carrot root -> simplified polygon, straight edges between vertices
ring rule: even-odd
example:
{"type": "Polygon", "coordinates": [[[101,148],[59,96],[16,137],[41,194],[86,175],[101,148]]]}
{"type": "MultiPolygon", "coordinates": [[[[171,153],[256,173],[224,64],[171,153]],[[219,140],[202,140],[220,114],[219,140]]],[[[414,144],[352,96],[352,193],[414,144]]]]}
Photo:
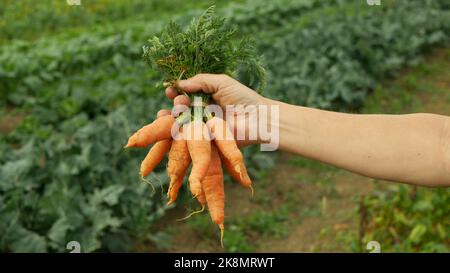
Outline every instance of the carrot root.
{"type": "Polygon", "coordinates": [[[202,190],[201,182],[205,176],[208,170],[209,164],[211,160],[211,142],[208,136],[209,132],[207,126],[203,122],[199,121],[193,121],[187,125],[187,128],[183,130],[186,139],[188,150],[192,160],[192,169],[188,179],[189,181],[191,191],[193,195],[197,195],[201,194],[202,190]]]}
{"type": "Polygon", "coordinates": [[[251,198],[255,197],[254,196],[254,189],[252,185],[249,186],[249,187],[251,191],[251,198]]]}
{"type": "MultiPolygon", "coordinates": [[[[241,170],[240,165],[236,165],[234,168],[234,169],[239,175],[241,180],[239,181],[249,181],[248,175],[244,174],[243,173],[241,170]]],[[[253,184],[247,184],[246,187],[248,187],[251,191],[251,196],[253,199],[254,195],[254,189],[252,185],[253,184]]]]}
{"type": "Polygon", "coordinates": [[[222,249],[224,248],[223,240],[224,236],[224,224],[220,224],[219,227],[221,233],[220,237],[220,241],[222,249]]]}
{"type": "Polygon", "coordinates": [[[156,191],[154,186],[152,182],[148,180],[144,177],[141,176],[141,180],[147,184],[149,184],[152,188],[153,193],[154,195],[156,191]]]}
{"type": "Polygon", "coordinates": [[[169,199],[170,197],[170,193],[174,186],[175,186],[174,183],[174,182],[178,180],[178,176],[176,175],[170,175],[169,180],[170,178],[170,182],[168,190],[166,195],[169,199]]]}
{"type": "Polygon", "coordinates": [[[141,164],[140,171],[140,175],[143,177],[147,176],[148,174],[152,172],[163,159],[170,149],[171,147],[172,140],[168,139],[164,139],[166,140],[161,140],[157,142],[153,145],[144,159],[141,164]]]}
{"type": "Polygon", "coordinates": [[[216,145],[211,145],[211,162],[209,166],[207,174],[202,182],[203,191],[204,191],[210,215],[213,222],[217,224],[221,231],[221,244],[223,247],[224,219],[224,215],[225,197],[223,179],[223,172],[220,158],[218,150],[216,145]]]}
{"type": "Polygon", "coordinates": [[[203,205],[201,209],[196,211],[191,212],[191,213],[184,217],[179,219],[176,219],[176,221],[182,221],[186,220],[196,214],[203,212],[205,209],[205,205],[203,205]]]}
{"type": "Polygon", "coordinates": [[[183,136],[183,131],[180,132],[182,139],[172,141],[172,146],[169,152],[167,168],[167,173],[170,178],[169,188],[167,194],[168,199],[169,197],[168,205],[172,204],[177,198],[178,192],[182,184],[187,170],[190,164],[191,160],[187,146],[187,144],[183,136]]]}
{"type": "Polygon", "coordinates": [[[175,121],[174,117],[170,115],[160,117],[151,123],[143,127],[136,132],[129,138],[127,143],[123,148],[136,147],[145,147],[160,140],[167,139],[171,139],[171,128],[175,121]]]}

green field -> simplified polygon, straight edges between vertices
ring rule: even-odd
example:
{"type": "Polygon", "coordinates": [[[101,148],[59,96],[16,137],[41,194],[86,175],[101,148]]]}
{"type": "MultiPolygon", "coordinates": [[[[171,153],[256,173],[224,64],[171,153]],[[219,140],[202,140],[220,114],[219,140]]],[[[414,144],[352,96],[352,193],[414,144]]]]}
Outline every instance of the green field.
{"type": "MultiPolygon", "coordinates": [[[[159,33],[171,18],[185,25],[211,4],[216,4],[218,13],[227,18],[227,25],[236,28],[239,37],[248,36],[255,40],[258,50],[264,57],[269,76],[264,95],[291,103],[332,110],[373,113],[431,112],[450,115],[449,74],[450,8],[446,1],[383,1],[382,6],[369,6],[363,1],[318,0],[156,1],[82,1],[81,6],[70,6],[64,1],[5,1],[1,4],[0,17],[0,252],[66,252],[67,241],[79,241],[83,252],[150,251],[219,251],[216,231],[206,214],[182,223],[173,220],[195,206],[188,194],[182,194],[176,206],[166,207],[164,196],[139,179],[138,169],[145,150],[123,152],[122,148],[131,132],[153,119],[160,108],[170,106],[156,73],[142,59],[142,47],[150,37],[159,33]],[[179,237],[180,233],[193,236],[179,237]]],[[[277,251],[366,251],[365,244],[371,240],[380,241],[383,251],[446,252],[450,250],[448,215],[450,211],[449,189],[426,189],[375,182],[325,165],[282,153],[259,152],[256,146],[245,149],[246,164],[255,183],[256,195],[252,200],[232,183],[227,183],[227,221],[229,228],[225,240],[225,252],[277,251]],[[288,244],[293,237],[309,239],[292,245],[288,244]],[[241,207],[247,208],[241,213],[232,213],[241,207]]],[[[166,189],[168,180],[162,163],[150,179],[157,188],[166,189]]]]}

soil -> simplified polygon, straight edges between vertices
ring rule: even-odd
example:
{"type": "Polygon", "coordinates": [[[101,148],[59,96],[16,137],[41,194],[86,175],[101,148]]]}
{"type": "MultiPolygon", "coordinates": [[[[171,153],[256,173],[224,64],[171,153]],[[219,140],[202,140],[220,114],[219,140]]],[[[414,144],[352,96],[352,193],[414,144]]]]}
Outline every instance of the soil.
{"type": "Polygon", "coordinates": [[[24,114],[18,113],[15,112],[13,107],[6,107],[2,113],[0,110],[0,134],[7,134],[14,130],[22,121],[24,117],[24,114]]]}

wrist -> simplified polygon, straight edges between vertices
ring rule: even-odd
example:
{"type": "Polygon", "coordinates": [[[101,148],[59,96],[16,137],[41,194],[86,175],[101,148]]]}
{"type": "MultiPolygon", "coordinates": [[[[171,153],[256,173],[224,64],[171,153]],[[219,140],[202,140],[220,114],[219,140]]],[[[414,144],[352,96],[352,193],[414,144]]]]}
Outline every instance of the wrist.
{"type": "Polygon", "coordinates": [[[274,100],[260,96],[259,101],[257,106],[258,110],[258,143],[261,144],[261,151],[272,151],[278,149],[280,142],[280,109],[281,103],[275,100],[274,100]]]}
{"type": "Polygon", "coordinates": [[[302,111],[303,107],[296,106],[270,99],[266,98],[264,100],[264,104],[268,106],[269,110],[270,116],[268,120],[268,128],[270,128],[272,135],[277,137],[278,144],[278,148],[284,150],[292,151],[294,146],[297,150],[303,141],[298,138],[298,132],[302,131],[302,122],[303,116],[302,111]]]}

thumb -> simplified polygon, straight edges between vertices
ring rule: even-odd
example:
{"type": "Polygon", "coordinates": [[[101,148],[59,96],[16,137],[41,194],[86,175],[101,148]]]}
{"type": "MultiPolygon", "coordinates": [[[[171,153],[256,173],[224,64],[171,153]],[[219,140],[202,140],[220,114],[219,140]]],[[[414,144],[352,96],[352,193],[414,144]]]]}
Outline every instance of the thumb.
{"type": "Polygon", "coordinates": [[[205,93],[216,93],[219,88],[219,84],[222,79],[224,75],[214,74],[198,74],[186,80],[181,80],[176,83],[177,87],[186,92],[191,93],[197,92],[201,91],[205,93]]]}

